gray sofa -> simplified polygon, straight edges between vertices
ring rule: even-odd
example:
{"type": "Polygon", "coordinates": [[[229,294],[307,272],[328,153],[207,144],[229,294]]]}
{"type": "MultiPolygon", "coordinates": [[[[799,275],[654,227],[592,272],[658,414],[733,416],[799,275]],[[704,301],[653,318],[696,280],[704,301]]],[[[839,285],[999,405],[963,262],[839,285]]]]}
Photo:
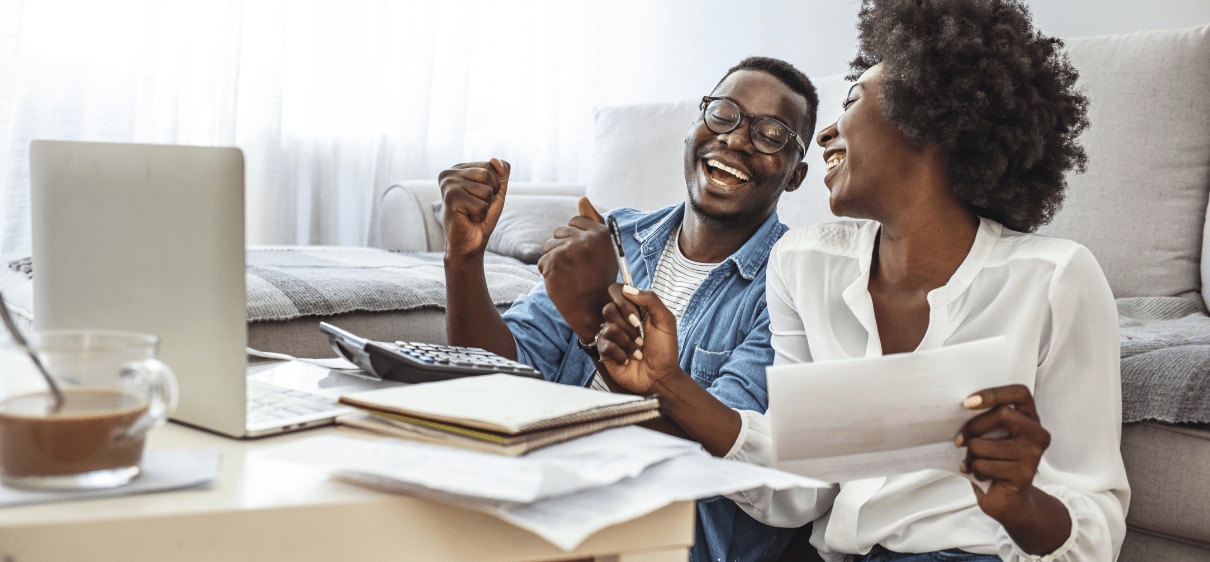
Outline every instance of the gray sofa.
{"type": "MultiPolygon", "coordinates": [[[[1210,297],[1210,250],[1210,95],[1210,25],[1189,29],[1070,39],[1067,47],[1089,97],[1091,125],[1082,139],[1090,157],[1087,174],[1071,176],[1067,204],[1043,233],[1078,241],[1091,248],[1105,271],[1123,313],[1124,456],[1133,492],[1128,517],[1129,530],[1120,561],[1210,561],[1210,320],[1205,313],[1210,297]]],[[[300,249],[264,248],[250,251],[249,263],[268,259],[261,282],[249,281],[249,346],[259,349],[312,357],[332,355],[316,325],[325,320],[378,340],[446,341],[438,254],[444,243],[435,207],[441,198],[435,180],[416,180],[380,187],[375,199],[369,249],[317,249],[327,253],[307,258],[353,264],[348,272],[379,269],[394,282],[345,285],[339,270],[322,263],[281,259],[277,253],[300,249]],[[312,280],[314,291],[282,295],[292,283],[274,283],[274,277],[312,280]],[[388,289],[406,294],[388,299],[379,298],[388,289]]],[[[688,125],[697,115],[695,101],[599,108],[595,117],[593,167],[584,185],[512,183],[502,222],[489,247],[499,255],[493,265],[493,297],[502,308],[539,278],[532,265],[534,246],[575,213],[576,197],[587,194],[602,209],[625,205],[649,210],[683,199],[682,140],[688,125]]],[[[830,220],[819,148],[812,145],[805,159],[812,166],[803,188],[782,198],[780,218],[792,227],[830,220]]],[[[0,288],[28,322],[31,298],[27,276],[11,268],[0,268],[0,288]]],[[[836,118],[847,85],[840,76],[814,78],[821,98],[820,124],[836,118]]]]}

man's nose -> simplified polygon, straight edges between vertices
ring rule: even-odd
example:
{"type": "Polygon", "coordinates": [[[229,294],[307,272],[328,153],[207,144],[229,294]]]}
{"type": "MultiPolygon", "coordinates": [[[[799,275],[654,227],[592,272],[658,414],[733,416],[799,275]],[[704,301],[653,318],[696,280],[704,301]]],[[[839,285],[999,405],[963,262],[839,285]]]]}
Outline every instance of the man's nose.
{"type": "Polygon", "coordinates": [[[828,143],[836,138],[837,134],[835,122],[822,129],[816,137],[816,143],[823,148],[828,143]]]}
{"type": "Polygon", "coordinates": [[[735,150],[740,150],[751,153],[755,150],[754,146],[750,137],[750,123],[747,117],[743,117],[738,125],[730,132],[719,134],[719,139],[729,147],[735,150]]]}

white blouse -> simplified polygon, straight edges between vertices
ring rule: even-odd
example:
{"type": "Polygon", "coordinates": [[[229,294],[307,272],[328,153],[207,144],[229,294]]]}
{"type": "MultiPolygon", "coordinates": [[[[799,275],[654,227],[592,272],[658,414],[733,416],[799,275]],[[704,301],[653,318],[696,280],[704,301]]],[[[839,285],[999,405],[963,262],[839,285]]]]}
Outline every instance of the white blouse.
{"type": "MultiPolygon", "coordinates": [[[[1075,242],[1010,231],[993,220],[982,219],[971,251],[946,285],[928,292],[929,324],[918,351],[1004,334],[1008,341],[1010,370],[1031,381],[1040,419],[1053,438],[1040,463],[1034,484],[1066,505],[1074,525],[1067,541],[1053,553],[1037,557],[1021,551],[999,524],[980,510],[969,481],[957,472],[930,470],[840,483],[838,490],[754,490],[728,496],[755,518],[776,526],[800,526],[831,508],[815,525],[812,542],[828,560],[844,560],[842,553],[867,553],[875,543],[897,552],[926,552],[956,548],[975,553],[999,555],[1003,560],[1115,560],[1124,536],[1129,489],[1120,451],[1121,409],[1118,319],[1111,291],[1093,255],[1075,242]]],[[[880,225],[872,220],[808,226],[791,230],[776,245],[769,260],[767,294],[776,364],[880,356],[882,352],[868,282],[873,251],[880,225]]],[[[755,412],[741,411],[743,427],[728,457],[766,465],[773,463],[768,419],[755,412]]]]}

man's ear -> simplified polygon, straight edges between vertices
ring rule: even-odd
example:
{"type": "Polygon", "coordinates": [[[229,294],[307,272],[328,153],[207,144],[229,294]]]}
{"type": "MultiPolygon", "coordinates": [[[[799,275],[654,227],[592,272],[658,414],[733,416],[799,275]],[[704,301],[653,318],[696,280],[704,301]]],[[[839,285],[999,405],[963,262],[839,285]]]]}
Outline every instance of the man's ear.
{"type": "Polygon", "coordinates": [[[791,192],[797,190],[801,185],[804,180],[808,170],[808,164],[805,162],[799,162],[792,173],[790,180],[783,192],[791,192]]]}

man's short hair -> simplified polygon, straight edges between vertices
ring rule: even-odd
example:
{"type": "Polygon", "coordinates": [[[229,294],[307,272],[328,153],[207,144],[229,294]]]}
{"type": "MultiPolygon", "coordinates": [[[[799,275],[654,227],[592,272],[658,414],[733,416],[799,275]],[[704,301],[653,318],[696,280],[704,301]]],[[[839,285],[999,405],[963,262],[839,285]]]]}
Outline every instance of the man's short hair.
{"type": "Polygon", "coordinates": [[[744,70],[751,70],[764,72],[776,78],[793,91],[804,97],[807,102],[806,129],[799,132],[808,144],[813,136],[816,124],[817,112],[819,102],[816,88],[807,76],[791,64],[782,60],[768,57],[754,56],[746,58],[728,70],[716,85],[715,90],[729,76],[737,71],[744,70]]]}

